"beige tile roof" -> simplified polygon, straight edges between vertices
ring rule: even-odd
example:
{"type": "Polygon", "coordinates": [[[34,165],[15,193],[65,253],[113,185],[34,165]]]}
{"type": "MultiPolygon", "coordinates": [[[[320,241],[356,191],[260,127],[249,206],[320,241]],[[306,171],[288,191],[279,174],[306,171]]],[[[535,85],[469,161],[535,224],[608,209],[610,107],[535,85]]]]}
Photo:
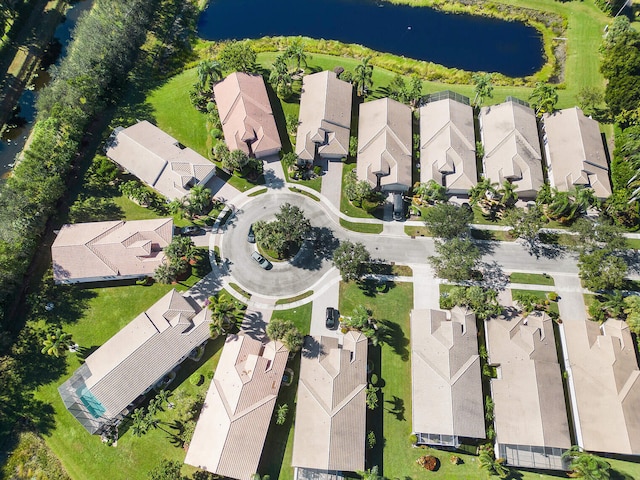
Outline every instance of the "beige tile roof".
{"type": "Polygon", "coordinates": [[[601,325],[593,321],[565,320],[562,324],[566,340],[566,351],[571,372],[572,410],[579,445],[589,451],[633,455],[640,455],[640,373],[635,353],[634,340],[625,321],[610,319],[601,325]]]}
{"type": "Polygon", "coordinates": [[[93,222],[77,224],[67,224],[63,225],[51,247],[54,279],[55,283],[72,283],[151,275],[164,259],[162,249],[170,243],[173,235],[173,222],[171,218],[149,220],[93,222]]]}
{"type": "Polygon", "coordinates": [[[96,433],[104,423],[117,417],[129,404],[183,360],[191,351],[209,338],[210,311],[199,306],[173,289],[147,310],[139,315],[88,357],[83,365],[59,389],[67,408],[91,433],[96,433]],[[104,412],[99,416],[92,415],[83,404],[95,404],[104,412]]]}
{"type": "Polygon", "coordinates": [[[304,77],[300,102],[299,125],[297,130],[296,147],[295,153],[301,160],[310,161],[314,160],[316,144],[318,146],[318,153],[321,157],[332,158],[340,158],[348,156],[349,146],[353,89],[350,83],[339,80],[333,71],[323,71],[304,77]]]}
{"type": "MultiPolygon", "coordinates": [[[[498,366],[498,378],[490,380],[494,404],[496,440],[497,445],[515,445],[569,449],[571,442],[560,368],[558,360],[552,320],[549,316],[540,312],[535,312],[524,318],[520,316],[493,318],[485,322],[488,350],[488,363],[498,366]]],[[[562,462],[553,456],[546,462],[535,464],[536,468],[562,469],[562,462]]],[[[514,463],[515,466],[530,467],[534,465],[514,463]]]]}
{"type": "Polygon", "coordinates": [[[248,154],[250,153],[247,143],[251,143],[251,150],[257,159],[277,153],[281,148],[281,142],[265,85],[263,77],[259,75],[251,75],[235,71],[214,87],[215,98],[223,128],[225,142],[230,150],[241,150],[248,154]]]}
{"type": "Polygon", "coordinates": [[[411,314],[412,420],[412,430],[417,434],[450,436],[455,437],[485,438],[484,410],[476,324],[474,314],[456,306],[452,311],[428,310],[412,310],[411,314]]]}
{"type": "Polygon", "coordinates": [[[577,106],[550,114],[544,114],[544,127],[546,139],[545,146],[550,183],[560,191],[567,191],[578,185],[593,188],[595,195],[600,198],[605,198],[611,195],[612,191],[609,179],[609,170],[598,122],[585,116],[577,106]]]}
{"type": "Polygon", "coordinates": [[[412,115],[410,107],[389,98],[385,98],[360,104],[358,139],[357,174],[358,180],[367,180],[374,189],[378,184],[385,191],[407,191],[412,185],[412,115]]]}
{"type": "Polygon", "coordinates": [[[425,183],[432,180],[441,185],[445,186],[453,193],[466,193],[477,184],[477,171],[476,164],[474,123],[472,107],[452,99],[444,99],[431,102],[420,108],[420,134],[421,142],[420,153],[421,177],[420,181],[425,183]]]}
{"type": "Polygon", "coordinates": [[[166,197],[170,200],[185,196],[191,186],[206,183],[215,173],[215,166],[208,160],[189,148],[182,147],[177,140],[147,121],[142,121],[127,128],[119,127],[115,129],[107,145],[106,155],[112,160],[166,197]]]}
{"type": "Polygon", "coordinates": [[[288,356],[288,351],[281,343],[272,341],[265,345],[245,335],[228,335],[218,364],[185,459],[186,463],[229,478],[248,480],[257,470],[288,356]]]}
{"type": "Polygon", "coordinates": [[[535,114],[532,109],[513,101],[509,101],[501,104],[482,108],[479,117],[482,138],[485,154],[483,161],[484,169],[484,176],[501,185],[506,179],[515,184],[517,193],[522,196],[529,197],[534,197],[544,181],[543,177],[540,145],[535,114]]]}
{"type": "Polygon", "coordinates": [[[343,344],[339,346],[337,337],[306,337],[301,362],[297,402],[292,463],[293,467],[300,467],[322,471],[355,471],[364,469],[366,428],[367,338],[357,332],[348,332],[343,338],[343,344]]]}

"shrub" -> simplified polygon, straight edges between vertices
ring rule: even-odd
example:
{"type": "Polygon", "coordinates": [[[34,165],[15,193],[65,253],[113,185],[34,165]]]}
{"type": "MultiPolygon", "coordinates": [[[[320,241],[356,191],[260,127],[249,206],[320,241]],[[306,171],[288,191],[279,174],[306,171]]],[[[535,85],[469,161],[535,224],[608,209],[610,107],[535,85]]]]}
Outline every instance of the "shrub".
{"type": "Polygon", "coordinates": [[[415,434],[411,434],[410,436],[409,434],[409,443],[412,445],[416,445],[418,440],[417,436],[415,434]]]}
{"type": "Polygon", "coordinates": [[[557,301],[558,297],[558,294],[555,292],[550,292],[547,294],[547,298],[551,301],[557,301]]]}
{"type": "Polygon", "coordinates": [[[450,463],[454,465],[458,465],[462,463],[462,459],[456,455],[451,455],[449,461],[450,459],[450,463]]]}
{"type": "Polygon", "coordinates": [[[438,459],[435,457],[431,455],[425,455],[419,458],[418,458],[417,462],[419,465],[427,470],[432,471],[436,471],[438,466],[438,459]]]}
{"type": "Polygon", "coordinates": [[[317,175],[321,175],[322,172],[322,168],[319,166],[317,165],[313,167],[313,172],[317,175]]]}
{"type": "Polygon", "coordinates": [[[370,383],[375,386],[378,384],[378,377],[375,373],[371,375],[370,383]]]}
{"type": "Polygon", "coordinates": [[[190,376],[189,380],[191,384],[195,386],[199,386],[203,384],[204,380],[204,376],[203,375],[198,373],[195,373],[190,376]]]}

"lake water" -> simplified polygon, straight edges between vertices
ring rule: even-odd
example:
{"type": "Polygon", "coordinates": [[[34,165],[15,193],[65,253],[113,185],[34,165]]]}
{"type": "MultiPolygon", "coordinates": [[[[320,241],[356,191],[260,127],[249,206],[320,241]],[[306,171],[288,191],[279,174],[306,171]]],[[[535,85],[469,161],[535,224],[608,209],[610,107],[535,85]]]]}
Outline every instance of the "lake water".
{"type": "Polygon", "coordinates": [[[209,40],[256,38],[267,36],[302,36],[335,40],[363,45],[372,49],[471,71],[499,72],[512,77],[527,76],[539,70],[543,64],[543,48],[541,36],[538,31],[523,24],[476,16],[448,14],[428,8],[420,8],[369,0],[211,0],[198,22],[199,37],[209,40]]]}

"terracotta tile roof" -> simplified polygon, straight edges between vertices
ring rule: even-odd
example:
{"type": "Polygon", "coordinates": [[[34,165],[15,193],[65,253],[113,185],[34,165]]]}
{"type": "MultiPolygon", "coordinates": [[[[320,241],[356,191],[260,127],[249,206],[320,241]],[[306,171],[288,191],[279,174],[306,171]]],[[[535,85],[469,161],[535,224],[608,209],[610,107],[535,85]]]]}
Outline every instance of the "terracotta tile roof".
{"type": "Polygon", "coordinates": [[[584,186],[593,188],[595,195],[600,198],[607,198],[612,192],[609,177],[609,170],[598,122],[585,116],[577,106],[550,114],[544,114],[544,127],[546,140],[545,147],[550,183],[560,191],[567,191],[576,186],[584,186]]]}
{"type": "Polygon", "coordinates": [[[218,364],[185,459],[186,463],[229,478],[248,480],[257,470],[288,356],[288,351],[280,342],[270,342],[266,345],[245,335],[228,335],[218,364]]]}
{"type": "Polygon", "coordinates": [[[85,362],[59,389],[66,407],[92,434],[98,432],[104,424],[116,418],[128,405],[182,361],[191,351],[209,338],[210,310],[201,308],[193,301],[172,290],[146,311],[139,315],[87,358],[85,362]],[[96,416],[85,406],[92,403],[94,411],[102,411],[96,416]]]}
{"type": "Polygon", "coordinates": [[[173,235],[173,222],[171,218],[149,220],[94,222],[63,225],[52,246],[52,256],[54,280],[57,283],[72,283],[151,275],[164,259],[162,249],[170,243],[173,235]]]}
{"type": "Polygon", "coordinates": [[[182,147],[177,140],[147,121],[142,121],[127,128],[119,127],[115,129],[107,145],[106,155],[112,160],[166,197],[170,200],[183,197],[193,185],[203,184],[215,174],[215,166],[208,160],[189,148],[182,147]]]}
{"type": "Polygon", "coordinates": [[[300,103],[299,124],[297,131],[296,146],[296,154],[301,160],[314,161],[315,147],[318,143],[318,153],[321,157],[334,158],[347,157],[349,146],[353,89],[352,85],[337,78],[335,73],[330,70],[304,76],[300,103]]]}
{"type": "Polygon", "coordinates": [[[367,180],[374,189],[379,183],[382,190],[395,191],[407,191],[412,185],[412,116],[410,107],[389,98],[385,98],[360,104],[358,139],[357,172],[357,180],[367,180]]]}
{"type": "Polygon", "coordinates": [[[430,102],[420,108],[420,132],[421,144],[420,151],[421,177],[420,181],[424,183],[432,180],[456,193],[465,193],[477,184],[477,176],[473,111],[470,106],[452,99],[443,99],[438,101],[430,102]]]}
{"type": "Polygon", "coordinates": [[[538,459],[536,464],[520,463],[515,459],[508,463],[515,466],[534,468],[564,469],[560,455],[571,446],[571,441],[561,374],[557,353],[552,320],[549,316],[540,312],[534,312],[526,317],[517,316],[512,318],[498,317],[485,322],[488,348],[488,362],[498,367],[498,379],[491,379],[491,389],[494,402],[496,441],[497,445],[524,446],[561,449],[554,455],[547,455],[546,460],[538,459]]]}
{"type": "Polygon", "coordinates": [[[229,150],[241,150],[248,154],[250,153],[247,143],[251,143],[251,149],[254,155],[259,158],[275,154],[281,149],[281,142],[264,82],[262,76],[237,72],[231,74],[214,87],[215,98],[223,128],[224,137],[229,150]]]}
{"type": "Polygon", "coordinates": [[[508,101],[501,104],[482,108],[479,115],[482,141],[484,145],[485,155],[483,160],[484,170],[484,176],[501,185],[506,179],[514,183],[516,192],[522,196],[534,197],[544,181],[542,169],[542,161],[540,145],[535,114],[532,109],[514,101],[508,101]]]}
{"type": "Polygon", "coordinates": [[[640,372],[636,358],[634,340],[626,323],[620,320],[610,319],[600,326],[597,322],[566,319],[562,324],[566,340],[566,352],[569,361],[572,399],[572,408],[578,444],[589,451],[631,455],[640,455],[640,372]]]}
{"type": "Polygon", "coordinates": [[[437,435],[483,439],[485,435],[484,410],[476,324],[474,314],[456,306],[451,312],[436,310],[411,310],[412,398],[412,430],[417,434],[437,435]]]}
{"type": "Polygon", "coordinates": [[[348,332],[343,339],[343,344],[339,346],[337,337],[306,337],[301,362],[297,402],[292,466],[323,471],[355,471],[364,469],[366,428],[367,338],[357,332],[348,332]]]}

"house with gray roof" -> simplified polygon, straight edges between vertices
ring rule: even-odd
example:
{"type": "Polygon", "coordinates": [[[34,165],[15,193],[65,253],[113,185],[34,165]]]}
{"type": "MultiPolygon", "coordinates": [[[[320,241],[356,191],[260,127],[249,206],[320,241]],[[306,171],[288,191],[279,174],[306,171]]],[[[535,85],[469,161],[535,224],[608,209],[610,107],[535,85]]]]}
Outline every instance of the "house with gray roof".
{"type": "Polygon", "coordinates": [[[564,337],[565,362],[569,380],[570,401],[577,445],[589,451],[623,455],[640,455],[640,373],[636,356],[634,340],[626,322],[612,318],[601,324],[589,320],[564,319],[562,326],[564,337]]]}
{"type": "Polygon", "coordinates": [[[412,115],[410,107],[394,100],[389,98],[385,98],[360,104],[357,163],[356,171],[358,180],[363,180],[368,182],[372,188],[381,190],[385,192],[406,192],[412,185],[412,115]]]}
{"type": "Polygon", "coordinates": [[[501,186],[505,180],[514,184],[516,193],[522,198],[534,198],[544,182],[542,167],[542,157],[535,113],[526,103],[515,99],[510,99],[500,104],[482,108],[479,115],[480,133],[484,149],[483,165],[484,177],[501,186]]]}
{"type": "Polygon", "coordinates": [[[468,101],[464,103],[453,98],[442,98],[428,103],[420,108],[420,181],[425,184],[431,180],[445,187],[451,194],[465,194],[477,184],[477,175],[473,110],[468,101]]]}
{"type": "Polygon", "coordinates": [[[253,75],[241,72],[234,72],[214,86],[215,101],[217,105],[226,144],[229,150],[241,150],[248,155],[259,159],[276,155],[281,149],[281,142],[264,81],[262,75],[253,75]]]}
{"type": "Polygon", "coordinates": [[[519,316],[491,318],[485,322],[488,356],[488,363],[497,369],[497,378],[491,378],[491,391],[494,404],[495,444],[497,458],[504,458],[508,465],[524,468],[566,470],[567,466],[561,455],[572,446],[561,373],[558,358],[552,320],[546,313],[534,312],[525,317],[519,316]]]}
{"type": "Polygon", "coordinates": [[[348,155],[349,149],[353,88],[350,83],[339,80],[334,71],[324,71],[304,76],[300,102],[299,123],[297,131],[295,152],[300,162],[311,163],[318,158],[333,160],[340,160],[348,155]]]}
{"type": "Polygon", "coordinates": [[[173,220],[169,218],[147,220],[93,222],[63,225],[51,247],[54,283],[65,284],[142,278],[152,275],[155,270],[163,261],[165,256],[162,250],[171,242],[173,235],[173,220]]]}
{"type": "Polygon", "coordinates": [[[135,406],[136,400],[176,367],[196,348],[205,343],[210,338],[209,325],[211,321],[210,311],[202,308],[192,299],[172,290],[147,310],[139,315],[88,357],[82,365],[58,389],[67,410],[92,434],[99,434],[112,425],[117,425],[135,406]]]}
{"type": "Polygon", "coordinates": [[[230,335],[227,338],[201,412],[185,459],[185,463],[228,478],[248,480],[256,473],[286,365],[289,352],[280,342],[274,341],[265,344],[246,335],[230,335]]]}
{"type": "Polygon", "coordinates": [[[298,388],[292,464],[295,468],[295,479],[327,479],[338,472],[363,471],[365,466],[367,361],[368,339],[359,332],[350,331],[342,337],[342,344],[334,337],[306,337],[302,354],[298,388]]]}
{"type": "Polygon", "coordinates": [[[142,121],[127,128],[117,127],[107,142],[106,155],[123,169],[134,175],[169,200],[178,199],[187,195],[190,188],[196,185],[205,185],[215,174],[215,166],[210,161],[191,149],[183,146],[175,139],[148,121],[142,121]]]}
{"type": "Polygon", "coordinates": [[[417,437],[419,444],[458,448],[465,439],[485,439],[484,407],[482,390],[480,362],[475,315],[471,311],[456,307],[450,311],[423,309],[411,310],[411,369],[412,407],[412,430],[417,437]]]}
{"type": "Polygon", "coordinates": [[[543,118],[543,140],[550,184],[557,189],[565,192],[577,187],[592,188],[595,195],[599,198],[604,199],[610,196],[612,192],[609,176],[609,170],[603,142],[598,122],[588,117],[577,107],[556,111],[552,114],[546,113],[543,118]]]}

